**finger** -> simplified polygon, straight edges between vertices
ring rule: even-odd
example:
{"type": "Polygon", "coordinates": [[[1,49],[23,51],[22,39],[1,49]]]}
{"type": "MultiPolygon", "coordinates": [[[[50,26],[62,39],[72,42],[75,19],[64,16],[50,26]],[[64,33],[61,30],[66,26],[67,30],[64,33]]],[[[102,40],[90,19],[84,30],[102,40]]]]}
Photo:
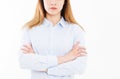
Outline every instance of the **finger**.
{"type": "Polygon", "coordinates": [[[83,49],[79,46],[75,46],[77,47],[73,48],[77,51],[81,50],[83,49]]]}
{"type": "Polygon", "coordinates": [[[28,48],[32,49],[32,45],[31,44],[27,44],[28,48]]]}
{"type": "Polygon", "coordinates": [[[22,46],[25,47],[29,49],[31,49],[30,45],[26,44],[22,46]]]}
{"type": "Polygon", "coordinates": [[[84,53],[78,53],[77,55],[78,57],[82,56],[86,56],[87,55],[85,51],[84,53]]]}
{"type": "Polygon", "coordinates": [[[24,49],[21,49],[22,52],[26,54],[27,52],[28,54],[28,51],[24,49]]]}
{"type": "Polygon", "coordinates": [[[79,51],[80,50],[87,50],[85,49],[87,48],[83,47],[80,46],[75,49],[77,50],[79,51]]]}
{"type": "Polygon", "coordinates": [[[84,50],[82,50],[77,53],[86,54],[88,53],[84,50]]]}
{"type": "Polygon", "coordinates": [[[29,52],[29,49],[28,48],[23,46],[21,49],[21,50],[25,50],[25,51],[29,52]]]}
{"type": "Polygon", "coordinates": [[[77,43],[74,47],[75,50],[80,50],[78,49],[86,50],[86,48],[82,46],[81,46],[78,44],[77,43]]]}
{"type": "Polygon", "coordinates": [[[85,50],[86,50],[86,48],[81,46],[80,45],[80,49],[85,50]]]}
{"type": "Polygon", "coordinates": [[[82,51],[81,54],[87,54],[87,52],[86,51],[82,51]]]}
{"type": "Polygon", "coordinates": [[[83,56],[87,55],[87,52],[81,53],[82,56],[85,55],[83,56]]]}
{"type": "Polygon", "coordinates": [[[34,54],[34,52],[27,51],[23,49],[22,48],[22,52],[25,54],[34,54]]]}

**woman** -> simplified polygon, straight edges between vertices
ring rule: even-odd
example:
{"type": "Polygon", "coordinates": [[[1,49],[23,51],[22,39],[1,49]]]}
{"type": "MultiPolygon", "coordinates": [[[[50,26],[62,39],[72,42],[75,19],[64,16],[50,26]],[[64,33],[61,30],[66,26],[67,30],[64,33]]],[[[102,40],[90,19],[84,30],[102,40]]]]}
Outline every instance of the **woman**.
{"type": "Polygon", "coordinates": [[[31,21],[27,22],[24,29],[24,32],[22,40],[22,45],[19,60],[20,62],[20,66],[23,68],[31,70],[31,79],[72,79],[72,76],[75,74],[81,74],[84,72],[86,64],[86,60],[87,56],[86,55],[86,51],[84,45],[84,32],[82,28],[78,25],[73,16],[72,13],[70,5],[70,0],[38,0],[38,5],[37,3],[36,11],[34,17],[31,21]]]}

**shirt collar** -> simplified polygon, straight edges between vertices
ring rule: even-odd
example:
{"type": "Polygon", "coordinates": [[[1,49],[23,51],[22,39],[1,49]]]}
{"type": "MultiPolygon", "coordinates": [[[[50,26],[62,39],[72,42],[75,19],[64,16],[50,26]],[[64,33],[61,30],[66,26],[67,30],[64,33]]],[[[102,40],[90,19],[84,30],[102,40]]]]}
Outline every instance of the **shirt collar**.
{"type": "Polygon", "coordinates": [[[60,21],[58,23],[60,26],[65,27],[66,26],[66,22],[64,18],[62,17],[60,21]]]}
{"type": "MultiPolygon", "coordinates": [[[[66,26],[66,22],[64,18],[62,16],[60,20],[56,25],[60,25],[61,27],[65,27],[66,26]]],[[[43,25],[44,23],[47,27],[49,24],[53,24],[46,18],[44,18],[44,20],[43,25]]]]}

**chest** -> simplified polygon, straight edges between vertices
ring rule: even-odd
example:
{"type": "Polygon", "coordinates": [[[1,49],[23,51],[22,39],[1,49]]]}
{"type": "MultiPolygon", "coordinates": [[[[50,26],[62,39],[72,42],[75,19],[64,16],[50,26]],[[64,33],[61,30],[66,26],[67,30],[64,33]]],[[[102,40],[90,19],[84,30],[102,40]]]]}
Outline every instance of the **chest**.
{"type": "Polygon", "coordinates": [[[49,54],[54,55],[52,54],[57,55],[63,55],[69,52],[73,45],[74,37],[72,31],[69,29],[57,29],[59,30],[53,29],[39,29],[41,30],[34,31],[30,33],[30,37],[32,44],[33,47],[36,52],[36,53],[44,55],[48,55],[49,54]]]}

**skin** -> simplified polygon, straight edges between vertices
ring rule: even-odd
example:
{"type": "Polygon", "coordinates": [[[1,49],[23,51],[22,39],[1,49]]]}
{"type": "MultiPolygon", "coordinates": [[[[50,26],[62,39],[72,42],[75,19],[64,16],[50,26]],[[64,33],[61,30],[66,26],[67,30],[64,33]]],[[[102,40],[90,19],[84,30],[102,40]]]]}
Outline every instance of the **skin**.
{"type": "Polygon", "coordinates": [[[64,3],[65,0],[43,0],[45,9],[47,13],[46,16],[47,19],[53,23],[53,25],[54,27],[56,23],[57,24],[61,17],[61,11],[63,7],[64,3]]]}
{"type": "MultiPolygon", "coordinates": [[[[71,61],[77,58],[77,57],[84,56],[87,54],[86,49],[83,47],[79,46],[80,43],[78,42],[75,44],[74,44],[72,48],[66,55],[62,56],[58,56],[58,64],[60,64],[71,61]]],[[[35,54],[31,44],[27,44],[23,45],[21,49],[24,54],[35,54]]]]}
{"type": "MultiPolygon", "coordinates": [[[[60,16],[61,12],[62,9],[64,4],[64,0],[43,0],[45,9],[47,13],[46,16],[46,17],[49,21],[53,23],[53,27],[54,26],[58,23],[59,19],[60,21],[61,15],[60,16]]],[[[58,56],[58,64],[60,64],[71,61],[77,58],[77,57],[84,56],[87,54],[86,51],[87,50],[83,47],[81,47],[79,42],[76,42],[73,46],[72,48],[66,55],[62,56],[58,56]]],[[[23,45],[21,49],[24,54],[35,54],[31,44],[27,44],[23,45]]],[[[47,72],[47,70],[43,71],[46,72],[47,72]]]]}

